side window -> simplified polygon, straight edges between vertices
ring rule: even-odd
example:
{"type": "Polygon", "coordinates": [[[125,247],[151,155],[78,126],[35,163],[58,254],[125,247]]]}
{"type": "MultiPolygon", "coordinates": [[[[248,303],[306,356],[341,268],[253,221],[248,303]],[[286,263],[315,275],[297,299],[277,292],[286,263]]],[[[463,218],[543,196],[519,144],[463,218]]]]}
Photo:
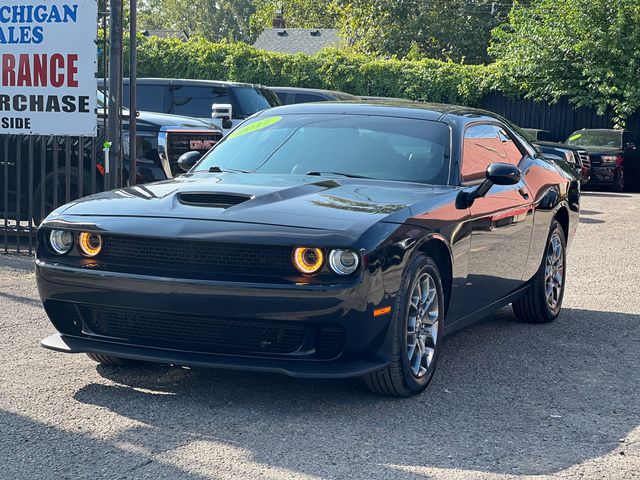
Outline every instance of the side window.
{"type": "Polygon", "coordinates": [[[191,86],[178,87],[173,90],[172,113],[180,115],[204,118],[209,118],[211,115],[211,107],[213,103],[226,104],[232,103],[225,87],[191,86]]]}
{"type": "Polygon", "coordinates": [[[487,124],[473,125],[465,131],[461,174],[463,183],[473,182],[484,179],[486,169],[489,164],[496,162],[518,164],[522,157],[522,153],[506,131],[499,126],[487,124]]]}
{"type": "Polygon", "coordinates": [[[498,127],[498,135],[502,143],[502,146],[504,150],[505,156],[504,163],[510,163],[514,165],[518,165],[523,157],[523,153],[516,144],[513,140],[504,129],[498,127]]]}
{"type": "MultiPolygon", "coordinates": [[[[141,111],[164,113],[164,96],[166,88],[164,85],[158,85],[138,84],[137,89],[137,109],[141,111]]],[[[130,93],[129,84],[125,84],[123,88],[123,102],[126,107],[129,108],[130,93]]]]}
{"type": "Polygon", "coordinates": [[[303,93],[297,93],[295,96],[295,102],[296,104],[300,103],[304,103],[317,102],[326,101],[326,100],[323,96],[315,94],[303,93]]]}
{"type": "Polygon", "coordinates": [[[276,94],[283,105],[286,105],[286,102],[287,92],[283,91],[278,91],[280,92],[276,92],[276,94]]]}

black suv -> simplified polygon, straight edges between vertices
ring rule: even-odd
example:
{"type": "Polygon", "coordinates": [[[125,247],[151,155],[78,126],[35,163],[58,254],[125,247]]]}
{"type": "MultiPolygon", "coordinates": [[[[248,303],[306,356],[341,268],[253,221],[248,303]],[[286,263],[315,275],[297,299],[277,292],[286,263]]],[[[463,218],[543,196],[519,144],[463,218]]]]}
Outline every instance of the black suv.
{"type": "MultiPolygon", "coordinates": [[[[243,120],[259,111],[280,105],[278,97],[266,87],[244,83],[220,81],[181,79],[138,78],[136,82],[137,88],[137,109],[145,111],[179,115],[197,118],[201,120],[223,128],[225,134],[243,120]]],[[[129,79],[124,79],[123,102],[125,106],[129,108],[129,79]]]]}
{"type": "Polygon", "coordinates": [[[613,190],[619,192],[640,187],[640,153],[637,140],[630,131],[619,129],[584,129],[573,132],[568,138],[566,143],[571,146],[584,148],[589,154],[591,161],[591,176],[590,185],[600,185],[611,186],[613,190]]]}
{"type": "MultiPolygon", "coordinates": [[[[98,138],[49,136],[32,137],[21,135],[0,135],[0,189],[3,193],[0,197],[0,217],[24,220],[31,219],[37,224],[56,207],[79,197],[104,190],[105,165],[102,147],[105,137],[103,125],[104,117],[104,105],[102,93],[98,92],[98,138]],[[79,158],[82,158],[82,168],[79,168],[79,158]]],[[[136,182],[141,183],[166,179],[185,172],[177,164],[179,156],[189,151],[204,153],[222,138],[222,131],[208,123],[186,117],[145,112],[137,112],[137,141],[136,182]]],[[[123,109],[123,139],[125,184],[129,176],[128,159],[129,133],[128,110],[123,109]]]]}
{"type": "Polygon", "coordinates": [[[591,163],[589,154],[584,148],[572,146],[558,142],[550,131],[539,129],[523,128],[522,130],[527,134],[529,138],[540,150],[545,157],[566,162],[572,167],[581,183],[583,185],[587,184],[590,180],[591,163]]]}

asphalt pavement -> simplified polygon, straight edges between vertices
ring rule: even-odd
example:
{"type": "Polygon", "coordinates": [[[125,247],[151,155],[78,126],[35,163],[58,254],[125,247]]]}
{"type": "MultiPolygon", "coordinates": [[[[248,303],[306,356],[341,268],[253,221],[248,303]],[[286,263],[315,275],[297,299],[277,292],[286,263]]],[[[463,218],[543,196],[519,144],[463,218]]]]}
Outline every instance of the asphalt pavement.
{"type": "Polygon", "coordinates": [[[98,366],[83,355],[65,355],[41,349],[39,340],[53,332],[39,301],[30,257],[0,256],[0,479],[9,479],[387,479],[545,479],[549,478],[624,479],[640,478],[640,195],[594,192],[583,195],[583,214],[578,233],[569,253],[567,288],[563,312],[552,325],[517,324],[508,308],[447,339],[433,383],[424,394],[408,399],[392,399],[369,394],[357,381],[299,380],[277,375],[155,366],[131,368],[98,366]]]}

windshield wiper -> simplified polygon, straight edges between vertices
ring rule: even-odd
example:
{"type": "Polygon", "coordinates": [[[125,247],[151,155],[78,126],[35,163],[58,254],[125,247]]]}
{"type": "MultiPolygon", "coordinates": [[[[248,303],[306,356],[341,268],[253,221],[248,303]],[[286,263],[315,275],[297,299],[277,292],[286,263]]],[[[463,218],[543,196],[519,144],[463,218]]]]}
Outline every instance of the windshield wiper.
{"type": "Polygon", "coordinates": [[[344,173],[340,172],[326,171],[311,171],[306,173],[306,175],[320,176],[323,175],[336,175],[351,178],[371,179],[371,177],[364,176],[355,174],[344,173]]]}
{"type": "Polygon", "coordinates": [[[252,173],[252,172],[244,170],[227,168],[223,169],[222,169],[218,166],[214,166],[209,168],[208,172],[211,173],[220,173],[225,172],[230,173],[228,172],[237,173],[252,173]]]}

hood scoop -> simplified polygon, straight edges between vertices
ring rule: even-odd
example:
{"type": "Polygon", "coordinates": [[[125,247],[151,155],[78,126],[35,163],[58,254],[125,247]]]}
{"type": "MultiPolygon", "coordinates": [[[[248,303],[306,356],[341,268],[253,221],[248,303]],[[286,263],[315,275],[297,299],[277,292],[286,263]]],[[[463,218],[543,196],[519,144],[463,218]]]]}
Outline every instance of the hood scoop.
{"type": "Polygon", "coordinates": [[[230,193],[193,192],[183,193],[178,194],[178,201],[183,204],[187,205],[196,206],[218,208],[228,208],[237,205],[253,198],[252,196],[230,193]]]}

